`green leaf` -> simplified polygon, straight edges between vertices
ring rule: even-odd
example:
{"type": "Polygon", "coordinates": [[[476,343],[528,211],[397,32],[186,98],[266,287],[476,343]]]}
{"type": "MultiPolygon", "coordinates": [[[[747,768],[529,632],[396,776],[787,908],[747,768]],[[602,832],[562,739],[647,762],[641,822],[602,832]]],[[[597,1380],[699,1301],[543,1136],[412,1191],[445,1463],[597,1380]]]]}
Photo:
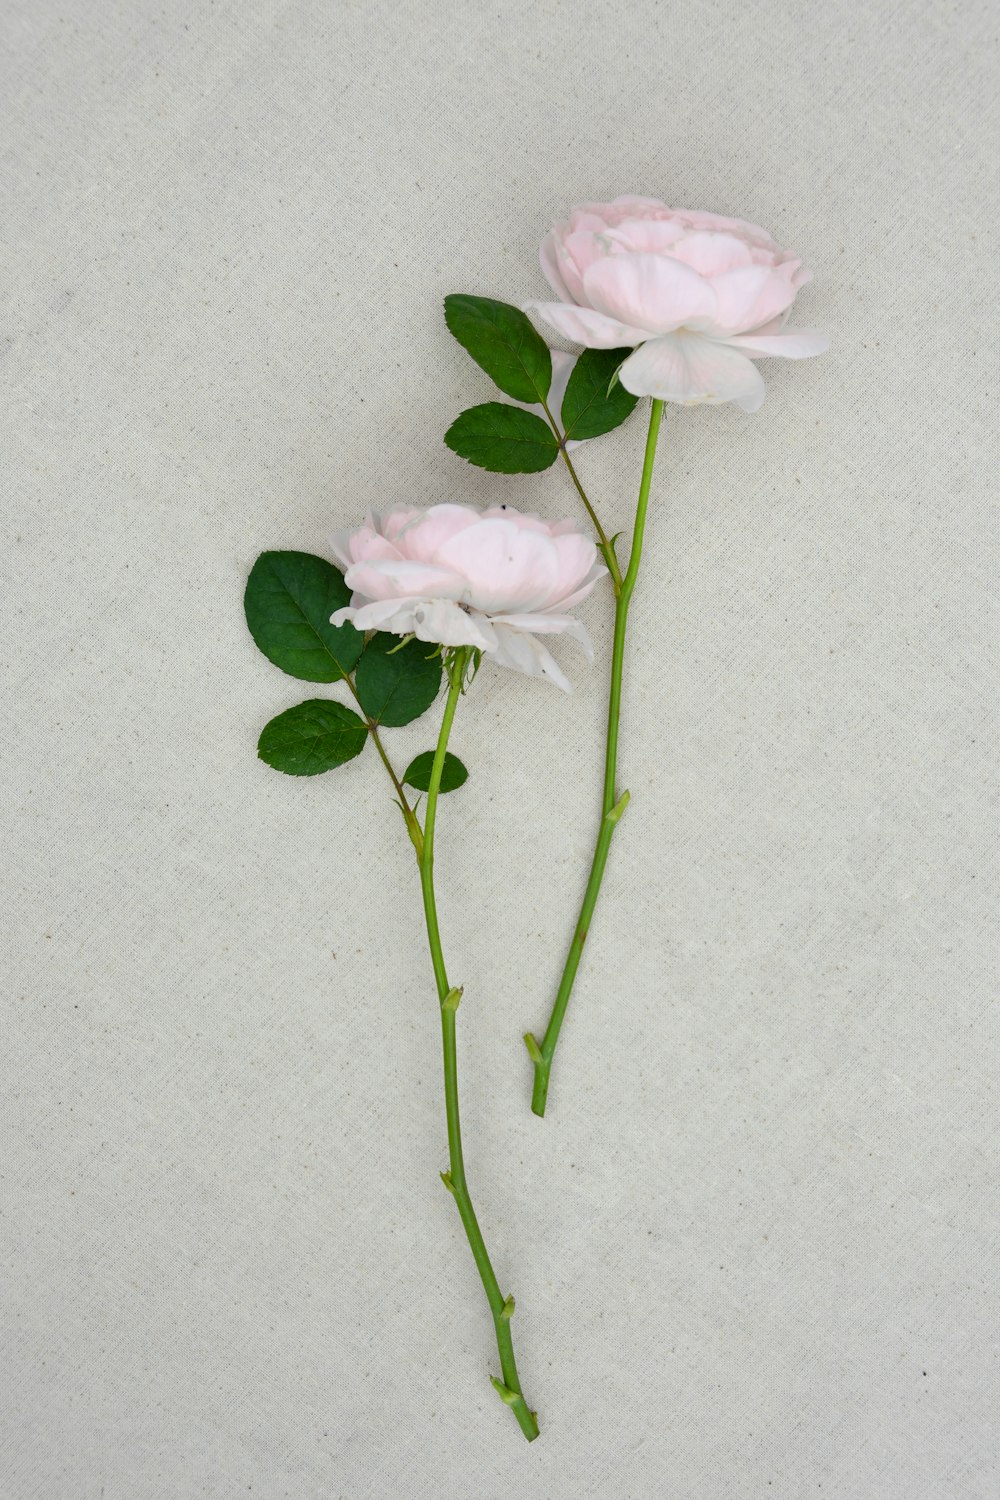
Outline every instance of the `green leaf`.
{"type": "Polygon", "coordinates": [[[537,415],[503,403],[491,402],[467,409],[452,423],[443,440],[451,450],[474,465],[498,473],[521,473],[538,472],[552,466],[559,452],[558,442],[548,425],[537,415]]]}
{"type": "Polygon", "coordinates": [[[257,647],[276,665],[294,677],[308,681],[330,683],[348,675],[360,657],[365,637],[349,623],[336,628],[329,623],[332,612],[350,603],[350,592],[340,571],[326,559],[298,551],[273,551],[260,554],[250,573],[244,599],[247,623],[257,647]]]}
{"type": "Polygon", "coordinates": [[[639,398],[626,390],[615,378],[618,368],[631,352],[627,349],[585,349],[578,358],[569,380],[562,404],[561,415],[567,438],[577,440],[592,438],[610,431],[622,423],[634,410],[639,398]]]}
{"type": "Polygon", "coordinates": [[[398,637],[385,633],[374,635],[364,650],[355,672],[355,684],[362,708],[371,720],[392,727],[408,724],[429,709],[438,694],[442,671],[441,654],[432,655],[436,648],[430,643],[412,639],[401,645],[398,637]]]}
{"type": "MultiPolygon", "coordinates": [[[[428,792],[435,753],[428,751],[417,756],[406,769],[403,778],[404,782],[423,792],[428,792]]],[[[463,785],[468,778],[468,771],[460,760],[449,752],[446,752],[440,785],[440,793],[447,793],[463,785]]]]}
{"type": "Polygon", "coordinates": [[[271,720],[261,733],[258,745],[258,756],[275,769],[290,775],[309,776],[327,771],[350,760],[359,754],[366,741],[368,729],[356,713],[338,703],[322,699],[313,699],[302,703],[271,720]]]}
{"type": "Polygon", "coordinates": [[[454,293],[445,298],[445,320],[450,332],[503,392],[514,399],[533,404],[543,401],[548,394],[552,376],[551,356],[548,346],[523,312],[509,304],[492,299],[454,293]]]}

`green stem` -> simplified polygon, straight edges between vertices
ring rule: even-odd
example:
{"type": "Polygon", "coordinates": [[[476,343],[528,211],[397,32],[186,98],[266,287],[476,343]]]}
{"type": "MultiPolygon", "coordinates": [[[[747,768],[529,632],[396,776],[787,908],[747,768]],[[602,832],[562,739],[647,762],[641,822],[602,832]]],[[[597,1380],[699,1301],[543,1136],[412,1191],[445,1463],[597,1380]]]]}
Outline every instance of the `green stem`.
{"type": "Polygon", "coordinates": [[[617,757],[623,665],[628,612],[639,569],[658,436],[663,412],[663,401],[653,400],[628,567],[617,592],[601,822],[588,883],[550,1019],[541,1044],[530,1032],[524,1038],[535,1072],[531,1109],[537,1116],[544,1116],[553,1057],[600,889],[614,831],[629,799],[628,791],[618,797],[616,789],[617,757]]]}
{"type": "Polygon", "coordinates": [[[488,1301],[493,1319],[503,1380],[492,1379],[494,1387],[513,1412],[528,1442],[539,1435],[536,1414],[528,1408],[521,1389],[514,1356],[510,1322],[514,1307],[513,1298],[502,1295],[473,1206],[466,1179],[460,1124],[457,1072],[456,1015],[462,991],[449,985],[439,932],[433,876],[434,838],[438,797],[449,736],[470,658],[470,647],[455,650],[448,661],[449,689],[427,794],[420,868],[427,934],[439,999],[442,1029],[446,1112],[450,1164],[448,1173],[441,1174],[445,1184],[454,1197],[488,1301]]]}

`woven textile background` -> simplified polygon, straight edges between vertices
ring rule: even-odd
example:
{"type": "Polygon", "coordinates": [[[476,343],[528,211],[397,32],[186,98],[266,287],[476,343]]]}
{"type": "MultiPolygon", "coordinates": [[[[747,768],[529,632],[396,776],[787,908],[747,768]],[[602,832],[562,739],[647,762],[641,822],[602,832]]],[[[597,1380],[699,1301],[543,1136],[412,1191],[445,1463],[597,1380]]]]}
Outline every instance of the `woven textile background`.
{"type": "MultiPolygon", "coordinates": [[[[1000,71],[994,7],[937,0],[714,0],[708,4],[424,1],[8,0],[3,9],[4,764],[7,986],[0,1127],[4,1344],[0,1492],[8,1500],[165,1500],[191,1496],[350,1500],[994,1500],[999,1493],[997,1146],[997,176],[1000,71]],[[311,693],[256,653],[241,618],[244,576],[263,547],[313,549],[372,505],[462,499],[576,514],[565,473],[500,479],[469,468],[441,445],[449,421],[491,387],[443,328],[441,296],[459,289],[521,301],[544,294],[536,248],[550,222],[579,200],[635,191],[762,222],[815,269],[794,320],[832,335],[824,359],[767,363],[764,409],[668,409],[630,645],[620,784],[632,788],[541,1123],[528,1113],[530,1070],[520,1033],[544,1024],[595,830],[611,607],[606,589],[584,606],[599,665],[561,650],[576,694],[484,668],[454,731],[472,779],[441,807],[438,865],[445,944],[456,983],[470,1180],[504,1288],[515,1292],[518,1361],[544,1433],[530,1449],[492,1391],[493,1333],[456,1213],[436,1174],[446,1163],[438,1023],[411,851],[374,759],[310,781],[276,776],[254,756],[262,723],[311,693]]],[[[632,514],[644,437],[639,417],[580,451],[579,468],[615,530],[632,514]]],[[[430,744],[429,720],[390,735],[401,762],[430,744]]]]}

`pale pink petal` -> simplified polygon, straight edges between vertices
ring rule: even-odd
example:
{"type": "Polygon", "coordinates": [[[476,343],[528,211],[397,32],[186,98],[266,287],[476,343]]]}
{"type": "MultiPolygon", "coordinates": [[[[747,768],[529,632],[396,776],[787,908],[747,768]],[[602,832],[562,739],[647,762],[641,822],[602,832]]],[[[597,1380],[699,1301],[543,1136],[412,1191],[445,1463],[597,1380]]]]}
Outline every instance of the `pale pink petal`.
{"type": "Polygon", "coordinates": [[[573,301],[586,304],[588,300],[583,291],[583,278],[587,269],[596,261],[606,256],[606,230],[603,225],[600,232],[581,229],[566,236],[560,247],[559,268],[573,301]]]}
{"type": "Polygon", "coordinates": [[[586,203],[573,208],[568,223],[558,226],[560,234],[564,238],[571,233],[584,229],[600,233],[616,218],[609,205],[598,203],[586,203]]]}
{"type": "Polygon", "coordinates": [[[603,564],[598,564],[592,576],[585,580],[583,584],[572,593],[558,601],[559,612],[571,609],[588,597],[592,592],[596,584],[608,571],[603,564]]]}
{"type": "Polygon", "coordinates": [[[564,302],[569,302],[573,300],[560,270],[560,242],[553,231],[544,239],[540,248],[540,261],[542,270],[545,277],[556,296],[564,302]]]}
{"type": "Polygon", "coordinates": [[[588,535],[583,524],[579,521],[571,518],[555,522],[548,523],[550,535],[554,537],[574,532],[583,535],[588,535]]]}
{"type": "Polygon", "coordinates": [[[551,525],[534,513],[517,511],[503,503],[485,510],[481,513],[480,520],[506,520],[523,531],[531,531],[547,536],[551,535],[551,525]]]}
{"type": "Polygon", "coordinates": [[[753,337],[766,336],[780,332],[789,319],[791,309],[787,308],[783,313],[763,324],[753,330],[753,337]]]}
{"type": "Polygon", "coordinates": [[[620,246],[623,251],[638,253],[674,253],[673,247],[685,234],[684,227],[668,220],[656,219],[626,218],[618,226],[607,231],[605,238],[613,244],[620,246]]]}
{"type": "MultiPolygon", "coordinates": [[[[556,240],[553,245],[553,266],[565,289],[564,300],[570,303],[585,301],[583,290],[582,275],[567,247],[567,239],[573,236],[567,235],[556,240]]],[[[588,238],[593,239],[592,233],[588,238]]]]}
{"type": "Polygon", "coordinates": [[[487,519],[457,534],[440,549],[440,561],[467,580],[468,588],[462,599],[474,608],[489,614],[511,610],[525,611],[541,608],[554,595],[560,575],[560,566],[555,544],[546,536],[521,529],[509,519],[487,519]]]}
{"type": "Polygon", "coordinates": [[[672,256],[702,275],[714,278],[723,272],[752,264],[751,252],[744,241],[726,232],[691,231],[680,238],[671,251],[672,256]]]}
{"type": "Polygon", "coordinates": [[[419,508],[410,506],[397,506],[392,509],[382,518],[374,517],[374,523],[380,532],[392,542],[399,534],[415,517],[419,517],[423,513],[419,508]]]}
{"type": "Polygon", "coordinates": [[[713,278],[712,285],[718,300],[717,311],[711,327],[713,333],[727,334],[747,332],[772,319],[791,305],[795,297],[795,289],[787,279],[778,272],[765,267],[751,266],[725,272],[713,278]]]}
{"type": "Polygon", "coordinates": [[[334,534],[330,540],[330,548],[334,556],[344,569],[359,561],[397,558],[401,555],[396,545],[370,526],[366,525],[352,532],[342,532],[334,534]]]}
{"type": "Polygon", "coordinates": [[[759,332],[734,336],[727,340],[728,345],[754,357],[776,356],[797,359],[811,357],[826,352],[830,346],[828,337],[818,332],[798,329],[787,332],[764,335],[759,332]]]}
{"type": "Polygon", "coordinates": [[[397,599],[374,601],[365,601],[363,596],[355,595],[350,606],[342,608],[331,615],[331,624],[338,626],[350,621],[360,631],[385,629],[392,633],[403,634],[409,633],[410,625],[406,622],[411,619],[414,601],[397,599]],[[404,621],[397,629],[396,621],[404,621]]]}
{"type": "Polygon", "coordinates": [[[564,600],[572,595],[590,578],[591,589],[604,570],[592,538],[576,533],[571,533],[552,538],[551,544],[556,551],[559,567],[556,591],[542,607],[546,608],[561,607],[564,600]]]}
{"type": "Polygon", "coordinates": [[[504,625],[497,625],[496,630],[497,645],[491,653],[491,660],[519,671],[529,676],[545,678],[567,693],[572,693],[572,685],[546,648],[531,635],[504,625]]]}
{"type": "Polygon", "coordinates": [[[442,543],[457,532],[475,524],[480,517],[466,506],[455,504],[440,504],[416,513],[399,535],[398,541],[409,559],[431,563],[436,559],[437,551],[442,543]]]}
{"type": "Polygon", "coordinates": [[[562,615],[531,614],[525,615],[509,614],[491,616],[493,624],[498,627],[506,625],[523,632],[546,635],[550,634],[568,635],[579,644],[590,662],[594,660],[594,649],[589,635],[582,623],[572,616],[562,615]]]}
{"type": "Polygon", "coordinates": [[[470,645],[488,651],[494,648],[495,634],[489,622],[464,610],[456,604],[444,599],[419,600],[413,606],[411,622],[405,633],[413,633],[418,639],[448,646],[470,645]]]}
{"type": "Polygon", "coordinates": [[[663,201],[650,197],[626,194],[617,196],[607,207],[619,214],[648,217],[670,217],[671,211],[663,201]]]}
{"type": "Polygon", "coordinates": [[[732,400],[748,411],[755,411],[764,399],[765,384],[751,360],[726,344],[689,334],[676,334],[654,339],[628,357],[620,371],[621,383],[634,394],[683,404],[718,403],[732,400]]]}
{"type": "Polygon", "coordinates": [[[766,230],[745,220],[728,217],[701,210],[676,210],[677,217],[696,229],[734,233],[740,237],[749,239],[774,252],[780,249],[766,230]]]}
{"type": "Polygon", "coordinates": [[[406,559],[388,559],[377,561],[363,561],[351,565],[345,572],[345,581],[354,593],[365,596],[369,600],[430,596],[459,599],[467,588],[467,582],[461,574],[448,568],[406,559]]]}
{"type": "Polygon", "coordinates": [[[577,307],[570,304],[530,302],[523,305],[526,311],[537,315],[559,334],[572,341],[593,348],[615,348],[633,346],[648,337],[648,333],[638,328],[632,328],[587,307],[577,307]]]}
{"type": "Polygon", "coordinates": [[[716,301],[712,286],[691,269],[668,257],[645,254],[622,254],[604,258],[591,266],[584,278],[587,299],[594,308],[610,317],[653,334],[672,331],[698,318],[711,319],[715,315],[716,301]]]}

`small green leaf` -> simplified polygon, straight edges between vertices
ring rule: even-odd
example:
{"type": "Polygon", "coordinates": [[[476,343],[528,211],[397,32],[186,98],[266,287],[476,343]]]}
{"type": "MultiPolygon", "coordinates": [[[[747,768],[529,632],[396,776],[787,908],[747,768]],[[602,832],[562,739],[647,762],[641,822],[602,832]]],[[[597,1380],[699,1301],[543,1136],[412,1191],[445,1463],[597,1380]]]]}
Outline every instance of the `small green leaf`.
{"type": "MultiPolygon", "coordinates": [[[[404,782],[423,792],[428,792],[435,753],[427,751],[417,756],[406,769],[403,778],[404,782]]],[[[440,793],[447,793],[463,785],[468,778],[468,771],[460,760],[449,752],[446,752],[440,785],[440,793]]]]}
{"type": "Polygon", "coordinates": [[[289,775],[308,776],[325,772],[356,757],[364,746],[369,731],[362,720],[352,711],[337,702],[316,698],[302,703],[271,720],[260,734],[258,756],[273,768],[289,775]]]}
{"type": "Polygon", "coordinates": [[[559,451],[558,442],[546,422],[533,413],[503,403],[491,402],[467,409],[458,417],[445,434],[444,441],[451,450],[474,465],[497,473],[529,473],[544,470],[554,463],[559,451]]]}
{"type": "Polygon", "coordinates": [[[329,623],[332,612],[350,603],[350,592],[340,571],[325,559],[298,551],[268,551],[259,556],[249,575],[244,600],[247,623],[256,645],[270,661],[294,677],[313,682],[330,683],[348,675],[361,655],[365,638],[349,623],[336,628],[329,623]]]}
{"type": "Polygon", "coordinates": [[[585,349],[578,358],[570,377],[562,404],[562,421],[567,438],[575,441],[596,437],[612,430],[623,422],[633,411],[639,398],[626,390],[615,378],[619,367],[631,351],[627,349],[585,349]]]}
{"type": "Polygon", "coordinates": [[[402,642],[395,636],[382,632],[371,639],[363,652],[355,673],[355,683],[362,708],[371,720],[392,727],[408,724],[430,708],[439,691],[442,669],[440,653],[432,655],[436,648],[430,643],[411,638],[402,642]]]}
{"type": "Polygon", "coordinates": [[[504,393],[516,400],[534,404],[545,400],[551,384],[552,368],[549,348],[523,312],[509,304],[492,299],[460,294],[445,297],[445,319],[450,332],[504,393]]]}

